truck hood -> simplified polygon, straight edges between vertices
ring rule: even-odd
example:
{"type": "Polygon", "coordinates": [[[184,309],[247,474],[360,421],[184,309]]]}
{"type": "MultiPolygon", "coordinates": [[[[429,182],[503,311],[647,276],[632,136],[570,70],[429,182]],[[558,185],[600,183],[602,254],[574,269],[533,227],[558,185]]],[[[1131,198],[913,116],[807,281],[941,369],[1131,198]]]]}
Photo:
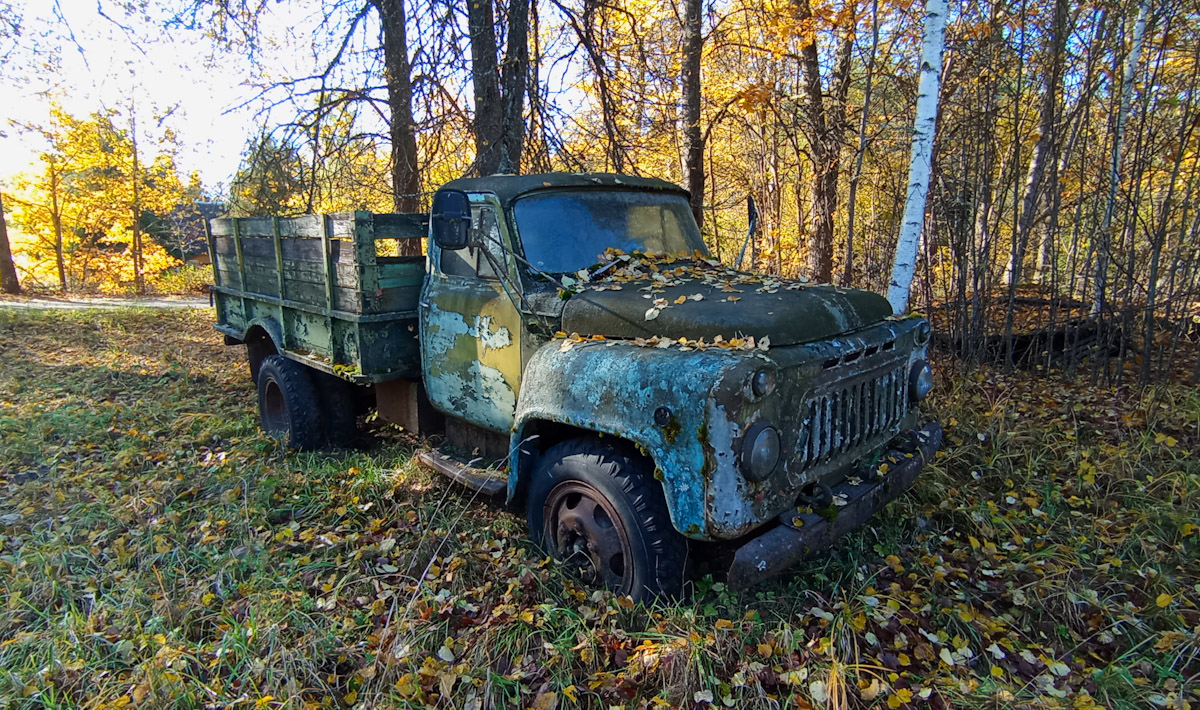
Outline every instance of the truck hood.
{"type": "Polygon", "coordinates": [[[677,285],[664,285],[645,279],[600,286],[603,290],[587,289],[572,296],[564,306],[562,314],[562,331],[624,339],[657,337],[713,340],[718,334],[727,339],[738,337],[769,337],[771,346],[791,345],[825,339],[881,321],[893,313],[886,298],[872,292],[824,285],[804,285],[798,282],[778,281],[730,285],[716,285],[692,279],[677,285]]]}

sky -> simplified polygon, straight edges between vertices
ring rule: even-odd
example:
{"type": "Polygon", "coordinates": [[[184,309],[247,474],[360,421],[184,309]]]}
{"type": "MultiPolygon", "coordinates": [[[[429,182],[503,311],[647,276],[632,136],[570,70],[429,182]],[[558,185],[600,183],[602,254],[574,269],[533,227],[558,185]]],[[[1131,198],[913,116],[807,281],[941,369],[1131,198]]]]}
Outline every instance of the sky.
{"type": "MultiPolygon", "coordinates": [[[[253,135],[262,118],[256,118],[257,104],[243,106],[257,94],[250,82],[256,73],[248,60],[231,52],[211,58],[212,44],[197,37],[168,37],[152,26],[127,24],[134,34],[98,13],[98,0],[56,0],[61,17],[56,16],[54,0],[16,0],[15,6],[22,17],[22,35],[19,48],[0,69],[0,147],[0,181],[9,184],[13,174],[28,170],[44,147],[40,138],[13,127],[13,123],[45,124],[51,96],[71,115],[84,116],[104,108],[128,109],[132,97],[136,97],[140,126],[153,127],[153,116],[175,108],[167,122],[180,138],[179,166],[184,176],[198,170],[207,189],[218,189],[227,183],[237,167],[248,137],[253,135]],[[38,68],[39,60],[47,56],[46,47],[58,51],[62,70],[56,73],[38,68]],[[29,50],[34,44],[43,48],[39,53],[29,50]]],[[[114,8],[110,16],[120,23],[129,22],[114,8]]],[[[268,17],[268,25],[280,18],[268,17]]]]}
{"type": "MultiPolygon", "coordinates": [[[[171,111],[167,124],[178,136],[177,164],[183,177],[197,171],[210,194],[222,195],[239,164],[248,140],[258,134],[262,126],[274,127],[294,117],[295,106],[284,103],[271,116],[255,85],[311,74],[318,57],[327,58],[332,40],[321,32],[322,0],[279,0],[267,3],[258,24],[259,52],[254,63],[236,51],[216,51],[215,43],[196,32],[162,30],[166,17],[138,20],[128,18],[118,9],[119,0],[0,0],[0,20],[11,6],[21,18],[22,31],[16,48],[0,66],[0,185],[11,188],[13,175],[35,169],[38,155],[45,150],[44,141],[38,134],[20,130],[15,125],[45,125],[52,100],[78,118],[109,107],[127,115],[131,100],[136,98],[140,140],[145,144],[154,132],[153,116],[171,111]],[[50,57],[58,59],[59,71],[44,69],[50,57]]],[[[578,68],[570,62],[555,62],[544,79],[556,87],[553,100],[568,115],[585,100],[573,77],[578,68]]],[[[186,5],[186,0],[150,2],[151,12],[161,5],[186,5]]],[[[0,58],[6,55],[5,37],[0,31],[0,58]]]]}

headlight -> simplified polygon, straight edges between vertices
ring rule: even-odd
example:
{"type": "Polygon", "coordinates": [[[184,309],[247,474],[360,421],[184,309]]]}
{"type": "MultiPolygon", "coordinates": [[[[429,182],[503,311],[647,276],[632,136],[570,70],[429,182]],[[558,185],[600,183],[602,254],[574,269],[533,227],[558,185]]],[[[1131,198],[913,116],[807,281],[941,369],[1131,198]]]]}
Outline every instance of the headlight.
{"type": "Polygon", "coordinates": [[[933,385],[933,376],[932,369],[926,361],[922,360],[918,360],[913,363],[909,378],[909,389],[910,397],[914,402],[923,400],[929,393],[933,385]]]}
{"type": "Polygon", "coordinates": [[[741,468],[746,477],[755,481],[764,480],[775,470],[780,457],[780,437],[777,430],[765,422],[759,421],[749,427],[742,439],[740,457],[741,468]]]}

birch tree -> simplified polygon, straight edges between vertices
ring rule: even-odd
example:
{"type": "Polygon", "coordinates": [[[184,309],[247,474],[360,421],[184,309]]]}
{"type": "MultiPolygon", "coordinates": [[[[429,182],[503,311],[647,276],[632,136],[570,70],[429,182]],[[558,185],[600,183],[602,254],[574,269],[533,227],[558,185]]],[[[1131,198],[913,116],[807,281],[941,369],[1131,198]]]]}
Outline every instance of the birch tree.
{"type": "Polygon", "coordinates": [[[895,313],[902,313],[907,309],[911,284],[914,276],[917,252],[924,222],[926,198],[928,194],[932,164],[932,152],[938,108],[938,98],[943,61],[947,5],[946,0],[927,0],[923,35],[921,64],[906,201],[894,258],[888,297],[895,313]]]}

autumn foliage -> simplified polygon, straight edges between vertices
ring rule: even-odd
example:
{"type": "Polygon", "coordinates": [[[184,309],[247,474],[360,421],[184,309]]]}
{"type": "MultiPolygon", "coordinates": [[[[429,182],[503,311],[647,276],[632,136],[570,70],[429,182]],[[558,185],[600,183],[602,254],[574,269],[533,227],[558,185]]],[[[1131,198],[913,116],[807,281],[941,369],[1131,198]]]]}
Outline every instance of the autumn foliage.
{"type": "Polygon", "coordinates": [[[75,292],[131,292],[139,283],[137,271],[152,278],[181,263],[151,233],[167,229],[163,219],[182,201],[199,198],[196,178],[189,187],[181,181],[169,146],[173,136],[168,132],[161,136],[154,152],[148,152],[144,137],[140,156],[129,126],[119,125],[129,118],[110,110],[81,119],[55,108],[48,124],[40,129],[50,148],[40,156],[40,171],[19,175],[9,200],[12,223],[21,235],[13,247],[22,264],[24,285],[75,292]]]}
{"type": "Polygon", "coordinates": [[[771,582],[736,591],[703,574],[720,568],[712,554],[696,560],[702,574],[683,601],[640,606],[606,592],[582,589],[527,542],[523,519],[414,465],[412,441],[376,424],[368,450],[291,455],[258,431],[242,354],[214,339],[206,311],[0,314],[0,392],[0,599],[0,693],[13,708],[65,707],[562,707],[915,708],[933,707],[1184,708],[1197,702],[1200,542],[1196,424],[1200,402],[1192,387],[1164,387],[1150,392],[1071,385],[1025,373],[946,369],[931,404],[948,430],[947,447],[908,494],[828,553],[771,582]]]}

